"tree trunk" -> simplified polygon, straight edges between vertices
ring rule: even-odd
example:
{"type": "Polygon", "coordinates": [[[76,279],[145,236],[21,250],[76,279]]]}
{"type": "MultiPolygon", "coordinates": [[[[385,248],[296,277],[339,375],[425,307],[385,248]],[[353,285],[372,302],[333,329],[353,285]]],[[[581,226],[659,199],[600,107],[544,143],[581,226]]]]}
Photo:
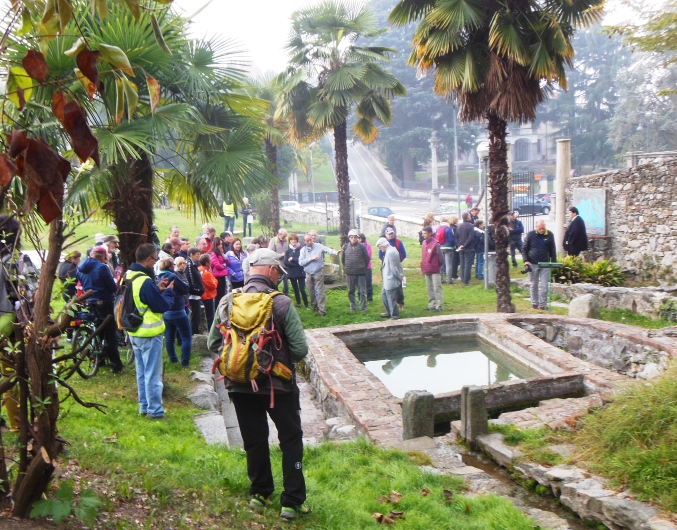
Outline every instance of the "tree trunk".
{"type": "MultiPolygon", "coordinates": [[[[62,448],[56,439],[59,408],[58,388],[52,377],[52,343],[56,339],[49,339],[42,334],[50,325],[50,308],[51,296],[64,239],[63,234],[62,218],[60,216],[50,223],[49,244],[49,252],[40,272],[39,288],[36,293],[32,322],[24,327],[25,345],[25,363],[29,378],[31,404],[34,416],[33,430],[36,434],[33,444],[32,457],[23,476],[18,477],[14,495],[13,516],[27,517],[34,501],[38,500],[47,489],[54,469],[53,462],[62,448]]],[[[25,409],[21,411],[23,419],[27,413],[25,409]]]]}
{"type": "Polygon", "coordinates": [[[339,216],[339,225],[341,240],[341,246],[348,242],[347,234],[350,228],[350,193],[349,184],[350,180],[348,168],[347,137],[347,125],[345,121],[334,127],[335,158],[336,174],[336,181],[338,194],[339,216]]]}
{"type": "Polygon", "coordinates": [[[496,278],[497,312],[515,313],[515,306],[511,303],[510,284],[510,272],[508,258],[509,238],[508,225],[508,186],[509,180],[507,160],[506,127],[508,123],[493,112],[489,112],[487,116],[489,137],[489,164],[490,168],[489,183],[491,194],[490,207],[492,214],[491,222],[495,228],[496,250],[496,278]]]}
{"type": "Polygon", "coordinates": [[[135,260],[135,251],[140,244],[151,242],[151,226],[153,222],[153,169],[151,163],[146,154],[142,153],[139,159],[128,159],[126,163],[112,169],[117,178],[119,184],[108,207],[112,212],[113,218],[117,228],[120,242],[120,254],[123,268],[127,269],[135,260]]]}
{"type": "Polygon", "coordinates": [[[270,163],[270,171],[275,177],[274,185],[271,189],[272,225],[273,234],[277,234],[280,228],[280,214],[279,191],[279,181],[277,159],[277,147],[271,143],[270,139],[266,138],[265,145],[266,154],[270,163]]]}

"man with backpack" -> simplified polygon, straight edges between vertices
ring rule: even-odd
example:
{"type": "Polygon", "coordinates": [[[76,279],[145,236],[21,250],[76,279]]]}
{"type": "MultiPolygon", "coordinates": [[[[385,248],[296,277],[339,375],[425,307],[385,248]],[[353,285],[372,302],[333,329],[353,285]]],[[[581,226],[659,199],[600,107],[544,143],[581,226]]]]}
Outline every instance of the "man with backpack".
{"type": "Polygon", "coordinates": [[[358,293],[361,313],[366,313],[367,299],[367,291],[366,280],[367,268],[370,262],[370,258],[365,247],[360,241],[358,231],[354,229],[349,231],[349,242],[343,246],[343,251],[341,258],[348,285],[348,295],[350,306],[350,312],[356,312],[356,305],[355,292],[357,289],[358,293]]]}
{"type": "Polygon", "coordinates": [[[153,268],[158,259],[158,252],[154,244],[140,244],[135,253],[136,261],[124,275],[124,279],[130,283],[135,306],[142,317],[142,321],[136,330],[128,332],[134,353],[138,394],[139,413],[150,419],[166,419],[162,399],[162,357],[163,339],[165,327],[162,314],[172,309],[175,295],[173,288],[174,284],[166,278],[156,284],[153,268]]]}
{"type": "Polygon", "coordinates": [[[449,217],[445,216],[441,218],[441,222],[435,233],[435,239],[440,243],[443,257],[443,268],[446,273],[447,281],[448,284],[453,284],[453,279],[452,275],[453,269],[453,257],[456,249],[455,244],[455,236],[451,226],[449,217]]]}
{"type": "Polygon", "coordinates": [[[247,457],[247,471],[251,482],[249,507],[260,511],[269,505],[274,486],[268,442],[269,432],[267,414],[276,425],[280,444],[284,490],[280,497],[281,508],[280,517],[289,520],[311,512],[306,503],[306,490],[302,467],[303,447],[298,386],[295,379],[294,364],[307,356],[308,347],[300,318],[289,297],[277,291],[278,283],[285,271],[276,252],[262,248],[252,254],[250,264],[250,277],[242,289],[229,294],[220,301],[208,339],[208,349],[221,357],[215,365],[224,377],[225,384],[235,409],[247,457]],[[241,366],[250,366],[254,361],[258,366],[253,375],[240,379],[238,374],[246,369],[235,366],[239,353],[242,360],[241,366]],[[266,332],[261,333],[264,324],[266,332]]]}
{"type": "MultiPolygon", "coordinates": [[[[109,257],[105,246],[96,246],[91,251],[89,256],[78,265],[77,277],[85,292],[91,289],[94,293],[87,301],[89,311],[97,318],[97,325],[102,323],[108,316],[114,316],[114,303],[117,290],[117,285],[108,266],[109,257]]],[[[119,373],[124,368],[119,355],[116,320],[112,318],[102,331],[104,342],[104,352],[111,366],[112,373],[119,373]]]]}

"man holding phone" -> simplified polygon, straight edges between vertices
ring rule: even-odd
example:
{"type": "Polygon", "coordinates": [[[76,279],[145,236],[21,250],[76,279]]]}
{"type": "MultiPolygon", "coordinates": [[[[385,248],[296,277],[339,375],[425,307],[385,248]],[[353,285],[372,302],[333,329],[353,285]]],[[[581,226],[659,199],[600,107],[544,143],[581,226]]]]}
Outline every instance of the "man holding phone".
{"type": "Polygon", "coordinates": [[[175,294],[173,290],[174,283],[166,278],[155,284],[153,268],[158,259],[158,252],[153,244],[141,244],[135,252],[136,261],[125,274],[125,279],[130,279],[135,305],[143,316],[142,324],[137,330],[128,332],[135,356],[139,409],[139,413],[150,419],[166,419],[162,399],[162,354],[163,338],[165,327],[161,314],[172,309],[175,294]]]}

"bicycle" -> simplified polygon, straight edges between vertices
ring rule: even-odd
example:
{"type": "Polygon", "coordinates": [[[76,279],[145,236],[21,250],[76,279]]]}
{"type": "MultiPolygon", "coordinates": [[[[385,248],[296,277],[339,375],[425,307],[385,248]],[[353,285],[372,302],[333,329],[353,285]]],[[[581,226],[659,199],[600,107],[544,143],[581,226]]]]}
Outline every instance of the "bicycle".
{"type": "MultiPolygon", "coordinates": [[[[77,372],[84,379],[89,379],[96,375],[105,358],[104,349],[104,341],[100,334],[89,340],[100,323],[94,314],[87,311],[77,311],[69,325],[73,332],[71,341],[72,345],[71,351],[74,352],[83,348],[72,362],[77,363],[77,372]]],[[[128,366],[134,362],[134,354],[128,334],[123,330],[118,330],[117,335],[120,358],[123,365],[128,366]]]]}

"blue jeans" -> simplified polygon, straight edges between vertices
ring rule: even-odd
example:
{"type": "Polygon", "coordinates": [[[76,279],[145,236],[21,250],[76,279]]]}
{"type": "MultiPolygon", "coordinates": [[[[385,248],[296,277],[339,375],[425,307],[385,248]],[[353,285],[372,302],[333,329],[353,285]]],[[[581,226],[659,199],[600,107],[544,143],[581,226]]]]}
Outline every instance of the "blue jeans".
{"type": "Polygon", "coordinates": [[[143,337],[129,336],[135,356],[139,409],[140,414],[148,414],[154,417],[164,417],[164,410],[162,400],[163,385],[162,380],[162,354],[163,334],[152,337],[143,337]]]}
{"type": "Polygon", "coordinates": [[[224,226],[224,231],[230,231],[231,233],[234,232],[235,222],[235,217],[233,216],[227,216],[225,217],[224,226]]]}
{"type": "Polygon", "coordinates": [[[477,260],[475,271],[475,277],[478,279],[484,279],[484,261],[485,263],[484,254],[484,249],[480,252],[476,252],[477,260]]]}
{"type": "Polygon", "coordinates": [[[166,348],[168,354],[169,360],[174,363],[178,362],[175,347],[175,343],[177,332],[181,342],[181,365],[185,367],[189,366],[192,346],[192,335],[191,324],[185,310],[167,311],[162,315],[166,326],[165,330],[166,348]]]}

